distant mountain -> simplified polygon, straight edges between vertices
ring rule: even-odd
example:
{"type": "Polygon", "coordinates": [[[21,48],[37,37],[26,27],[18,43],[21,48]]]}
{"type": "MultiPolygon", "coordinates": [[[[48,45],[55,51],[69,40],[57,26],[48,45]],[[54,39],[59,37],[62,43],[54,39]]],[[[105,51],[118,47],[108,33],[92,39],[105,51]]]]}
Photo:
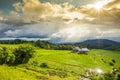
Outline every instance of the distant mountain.
{"type": "Polygon", "coordinates": [[[88,40],[78,43],[73,44],[77,46],[82,46],[94,49],[100,49],[113,50],[120,50],[120,42],[116,42],[111,40],[105,39],[95,39],[91,40],[88,40]]]}

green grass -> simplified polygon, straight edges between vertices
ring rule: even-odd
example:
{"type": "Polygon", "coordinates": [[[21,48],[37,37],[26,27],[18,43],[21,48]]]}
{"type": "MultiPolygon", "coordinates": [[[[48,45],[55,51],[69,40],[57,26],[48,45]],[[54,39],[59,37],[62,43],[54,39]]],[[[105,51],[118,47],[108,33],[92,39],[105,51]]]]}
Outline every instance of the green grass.
{"type": "MultiPolygon", "coordinates": [[[[36,48],[35,56],[32,58],[30,60],[26,65],[31,68],[33,69],[26,69],[26,67],[24,65],[14,66],[9,67],[5,65],[1,65],[0,68],[0,80],[46,80],[44,79],[49,78],[51,80],[76,80],[78,77],[78,75],[85,73],[86,70],[92,68],[92,69],[96,69],[98,68],[103,70],[103,72],[107,72],[111,70],[114,67],[120,67],[120,52],[117,51],[101,50],[94,49],[89,51],[87,55],[83,54],[72,53],[71,51],[63,50],[50,50],[40,49],[36,48]],[[52,72],[56,72],[56,74],[60,72],[68,74],[67,75],[65,78],[60,78],[60,76],[58,75],[54,76],[50,76],[47,74],[51,71],[52,72]],[[40,67],[41,63],[46,63],[48,66],[48,68],[42,68],[40,67]],[[108,63],[112,62],[113,58],[115,61],[114,66],[110,66],[110,64],[108,63]]],[[[0,44],[0,48],[1,47],[15,48],[22,45],[22,46],[31,45],[29,44],[22,44],[14,45],[0,44]]]]}
{"type": "Polygon", "coordinates": [[[67,51],[51,50],[46,50],[40,49],[42,50],[37,50],[36,53],[35,57],[30,60],[29,64],[33,64],[31,63],[35,62],[39,63],[37,64],[38,66],[42,63],[44,62],[48,64],[49,67],[54,69],[59,68],[57,69],[65,70],[71,72],[69,71],[73,71],[80,74],[81,73],[83,73],[86,69],[87,68],[91,68],[95,69],[96,68],[100,68],[105,72],[109,71],[109,69],[110,71],[112,67],[113,69],[113,66],[110,66],[109,64],[112,60],[113,59],[117,62],[114,65],[114,67],[115,67],[120,66],[120,60],[119,62],[120,58],[119,60],[120,55],[119,52],[112,51],[102,50],[90,50],[90,52],[88,52],[88,55],[73,53],[70,52],[72,51],[67,51]],[[106,62],[105,64],[102,60],[103,58],[106,62]]]}
{"type": "Polygon", "coordinates": [[[37,73],[30,71],[27,70],[23,68],[15,67],[9,67],[5,65],[1,65],[3,66],[0,66],[0,80],[37,80],[37,77],[41,74],[38,75],[37,73]]]}
{"type": "Polygon", "coordinates": [[[5,65],[1,65],[0,68],[0,80],[49,80],[47,79],[54,80],[70,80],[77,79],[72,76],[70,76],[66,78],[61,78],[57,76],[47,76],[49,75],[39,73],[34,71],[28,70],[24,68],[19,66],[15,67],[14,66],[12,67],[5,65]]]}
{"type": "Polygon", "coordinates": [[[0,44],[0,47],[4,47],[11,48],[16,48],[20,46],[32,46],[32,44],[28,44],[27,43],[23,44],[0,44]]]}

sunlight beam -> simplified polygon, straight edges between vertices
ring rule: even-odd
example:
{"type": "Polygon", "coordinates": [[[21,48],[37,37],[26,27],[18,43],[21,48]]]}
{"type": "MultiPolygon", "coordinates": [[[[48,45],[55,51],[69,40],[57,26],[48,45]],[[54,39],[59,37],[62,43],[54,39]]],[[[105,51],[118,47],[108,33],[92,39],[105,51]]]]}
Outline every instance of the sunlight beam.
{"type": "Polygon", "coordinates": [[[93,8],[97,11],[99,11],[104,8],[105,5],[114,0],[100,0],[102,1],[98,1],[93,4],[86,5],[89,6],[87,7],[93,8]]]}

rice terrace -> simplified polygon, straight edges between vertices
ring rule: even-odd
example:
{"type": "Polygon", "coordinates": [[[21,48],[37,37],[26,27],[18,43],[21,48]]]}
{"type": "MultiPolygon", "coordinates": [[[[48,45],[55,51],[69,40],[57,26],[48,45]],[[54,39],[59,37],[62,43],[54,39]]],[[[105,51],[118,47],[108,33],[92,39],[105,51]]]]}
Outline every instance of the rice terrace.
{"type": "Polygon", "coordinates": [[[120,0],[0,0],[0,80],[120,80],[120,0]]]}
{"type": "MultiPolygon", "coordinates": [[[[0,80],[77,80],[92,79],[99,80],[103,79],[104,80],[108,80],[119,79],[119,75],[120,69],[119,71],[120,61],[120,52],[118,51],[105,50],[97,49],[91,49],[86,53],[88,54],[81,54],[77,52],[73,52],[72,47],[70,50],[69,47],[71,46],[64,45],[64,47],[67,46],[68,48],[68,50],[59,50],[56,48],[57,49],[50,49],[50,45],[48,43],[40,41],[40,43],[39,44],[36,40],[37,45],[41,44],[46,45],[48,46],[43,46],[47,48],[42,48],[35,45],[35,42],[34,44],[30,42],[29,43],[13,44],[0,44],[1,49],[0,52],[2,53],[2,47],[3,49],[5,48],[8,50],[4,51],[3,50],[3,54],[0,55],[0,60],[7,59],[6,62],[2,63],[2,65],[0,65],[0,80]],[[34,50],[34,55],[30,58],[28,62],[20,62],[24,59],[21,59],[26,57],[26,56],[21,54],[22,58],[20,58],[21,60],[17,62],[17,61],[13,59],[14,62],[11,62],[12,58],[12,55],[10,54],[15,54],[14,51],[15,49],[19,50],[18,54],[19,52],[26,53],[26,55],[29,54],[29,47],[32,47],[34,50]],[[28,49],[27,53],[24,49],[28,49]],[[20,47],[24,47],[22,48],[20,50],[20,47]],[[4,57],[2,56],[6,56],[6,58],[4,57]],[[5,55],[6,53],[7,55],[7,56],[5,55]],[[115,74],[115,75],[113,74],[114,72],[115,74]],[[114,71],[113,73],[111,72],[114,71]]],[[[63,47],[63,43],[62,45],[58,44],[63,47]]],[[[54,44],[54,46],[53,48],[56,46],[54,44]]],[[[52,44],[51,48],[53,46],[52,44]]],[[[18,60],[19,56],[17,59],[18,60]]]]}

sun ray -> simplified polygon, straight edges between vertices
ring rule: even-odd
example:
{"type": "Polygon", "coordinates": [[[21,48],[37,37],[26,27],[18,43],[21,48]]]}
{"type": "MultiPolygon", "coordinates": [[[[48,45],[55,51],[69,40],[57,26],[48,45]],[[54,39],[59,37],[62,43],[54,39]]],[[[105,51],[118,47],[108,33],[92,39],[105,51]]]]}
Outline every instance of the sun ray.
{"type": "Polygon", "coordinates": [[[100,3],[102,2],[98,2],[94,4],[93,7],[98,11],[103,8],[104,4],[100,3]]]}
{"type": "Polygon", "coordinates": [[[93,4],[86,5],[89,6],[87,7],[93,8],[97,11],[99,11],[103,9],[105,5],[114,0],[101,0],[99,1],[98,1],[93,4]]]}

